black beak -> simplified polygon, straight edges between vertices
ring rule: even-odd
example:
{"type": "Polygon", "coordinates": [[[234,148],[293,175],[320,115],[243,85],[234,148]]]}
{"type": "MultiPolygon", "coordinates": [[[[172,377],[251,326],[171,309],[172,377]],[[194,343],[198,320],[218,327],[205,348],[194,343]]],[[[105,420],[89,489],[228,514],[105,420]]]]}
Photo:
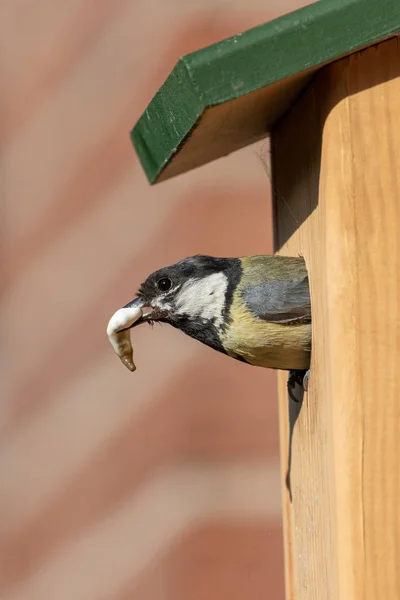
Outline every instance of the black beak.
{"type": "Polygon", "coordinates": [[[169,313],[165,310],[158,308],[153,308],[147,304],[142,298],[136,298],[122,308],[129,308],[133,307],[142,309],[142,316],[133,323],[130,327],[131,328],[135,327],[143,323],[148,323],[152,324],[156,321],[165,322],[169,322],[169,313]]]}
{"type": "Polygon", "coordinates": [[[131,301],[121,308],[135,308],[137,307],[142,308],[144,305],[144,301],[140,298],[135,298],[135,299],[131,301]]]}
{"type": "MultiPolygon", "coordinates": [[[[134,322],[129,328],[132,328],[149,321],[150,319],[151,321],[151,310],[147,311],[149,312],[143,312],[141,317],[134,322]]],[[[145,305],[144,301],[140,298],[135,298],[135,299],[128,303],[124,306],[121,308],[137,308],[135,307],[141,308],[141,309],[145,307],[145,305]]]]}

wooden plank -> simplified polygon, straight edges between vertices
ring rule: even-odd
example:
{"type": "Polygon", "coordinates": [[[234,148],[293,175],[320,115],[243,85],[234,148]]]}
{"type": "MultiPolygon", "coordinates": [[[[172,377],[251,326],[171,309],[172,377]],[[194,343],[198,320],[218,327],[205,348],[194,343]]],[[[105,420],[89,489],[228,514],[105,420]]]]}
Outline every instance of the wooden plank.
{"type": "Polygon", "coordinates": [[[287,597],[291,600],[398,600],[400,596],[400,393],[400,48],[398,39],[393,39],[339,61],[321,70],[307,91],[272,133],[276,247],[282,253],[304,255],[309,270],[313,320],[312,372],[309,391],[296,415],[287,398],[285,373],[280,378],[281,444],[282,465],[285,472],[291,458],[290,474],[291,497],[283,482],[287,597]]]}
{"type": "Polygon", "coordinates": [[[400,6],[398,0],[324,0],[185,56],[181,59],[149,105],[131,133],[133,142],[148,178],[151,183],[173,176],[229,153],[266,135],[308,82],[311,75],[321,66],[392,35],[400,31],[400,6]]]}

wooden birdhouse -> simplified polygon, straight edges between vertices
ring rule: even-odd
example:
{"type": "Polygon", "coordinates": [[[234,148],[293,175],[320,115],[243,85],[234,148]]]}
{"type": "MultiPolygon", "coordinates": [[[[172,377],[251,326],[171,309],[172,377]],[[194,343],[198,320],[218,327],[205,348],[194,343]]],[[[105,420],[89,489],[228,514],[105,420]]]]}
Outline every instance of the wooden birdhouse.
{"type": "Polygon", "coordinates": [[[308,268],[312,303],[312,361],[309,389],[299,407],[287,399],[287,373],[280,374],[280,429],[287,599],[294,600],[398,600],[400,596],[400,118],[400,0],[324,0],[181,58],[132,131],[132,140],[151,184],[175,176],[269,136],[271,141],[275,250],[279,253],[304,256],[308,268]]]}

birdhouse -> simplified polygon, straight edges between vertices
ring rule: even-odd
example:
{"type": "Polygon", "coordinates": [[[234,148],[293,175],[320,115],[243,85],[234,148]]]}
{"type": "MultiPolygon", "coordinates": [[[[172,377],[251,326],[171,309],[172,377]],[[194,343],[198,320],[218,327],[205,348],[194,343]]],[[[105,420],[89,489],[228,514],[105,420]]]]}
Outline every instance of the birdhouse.
{"type": "Polygon", "coordinates": [[[274,241],[276,253],[304,257],[308,268],[312,306],[312,363],[308,390],[299,406],[287,398],[287,373],[279,375],[281,455],[287,599],[294,600],[398,600],[400,596],[400,98],[400,0],[324,0],[181,58],[132,131],[132,139],[150,183],[160,182],[270,136],[274,209],[274,241]]]}

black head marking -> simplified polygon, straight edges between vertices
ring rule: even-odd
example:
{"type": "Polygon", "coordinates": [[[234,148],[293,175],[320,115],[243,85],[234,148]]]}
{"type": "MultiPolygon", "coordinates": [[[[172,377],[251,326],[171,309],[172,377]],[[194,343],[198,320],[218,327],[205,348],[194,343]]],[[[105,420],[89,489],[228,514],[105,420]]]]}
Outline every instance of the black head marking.
{"type": "Polygon", "coordinates": [[[173,265],[168,266],[160,269],[151,274],[139,288],[138,295],[148,302],[158,295],[160,291],[157,286],[157,282],[162,279],[170,279],[172,283],[171,289],[174,290],[177,286],[181,287],[184,283],[190,279],[200,279],[217,272],[224,272],[228,275],[229,284],[233,272],[238,272],[239,277],[232,276],[235,282],[240,280],[240,259],[232,258],[221,258],[203,255],[198,255],[186,258],[173,265]]]}
{"type": "MultiPolygon", "coordinates": [[[[203,255],[198,255],[186,258],[173,265],[162,268],[152,273],[140,287],[138,294],[148,305],[162,295],[163,301],[174,306],[175,296],[186,282],[191,279],[201,279],[215,273],[222,272],[226,275],[228,283],[225,298],[225,304],[223,312],[224,322],[222,329],[230,322],[229,315],[230,308],[232,304],[234,292],[241,278],[241,261],[237,258],[221,258],[203,255]],[[169,279],[171,283],[170,291],[161,292],[158,286],[158,281],[169,279]]],[[[188,335],[221,352],[225,352],[219,337],[217,328],[210,321],[206,324],[195,320],[188,315],[176,315],[172,310],[161,315],[158,320],[166,322],[181,330],[188,335]]]]}

